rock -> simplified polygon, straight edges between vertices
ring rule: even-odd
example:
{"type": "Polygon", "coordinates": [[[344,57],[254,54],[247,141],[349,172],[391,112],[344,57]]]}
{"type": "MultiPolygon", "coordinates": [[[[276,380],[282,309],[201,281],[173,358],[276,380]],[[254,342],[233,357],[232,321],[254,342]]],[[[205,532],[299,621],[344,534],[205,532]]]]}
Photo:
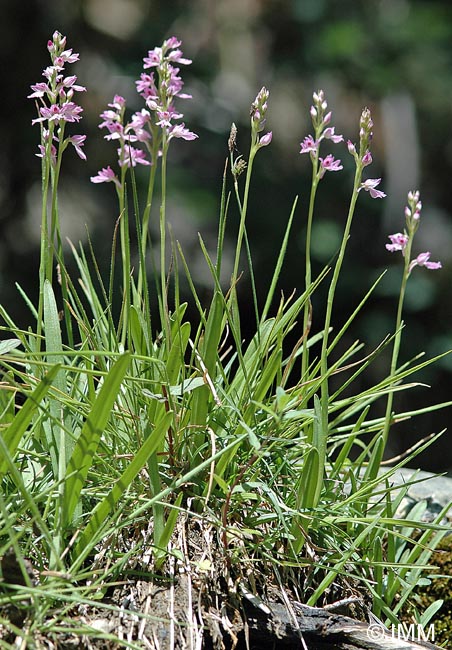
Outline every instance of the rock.
{"type": "MultiPolygon", "coordinates": [[[[277,650],[298,648],[312,650],[419,650],[423,649],[440,650],[439,647],[422,638],[408,639],[410,629],[389,630],[379,623],[366,624],[327,609],[311,607],[298,603],[292,603],[296,617],[291,616],[283,605],[271,603],[271,614],[266,614],[261,609],[249,606],[245,606],[250,647],[271,647],[277,650]]],[[[416,636],[421,638],[423,634],[417,634],[413,627],[416,636]]]]}
{"type": "MultiPolygon", "coordinates": [[[[400,468],[391,474],[388,478],[390,484],[395,485],[402,485],[412,481],[417,481],[409,486],[406,495],[402,500],[397,512],[397,516],[409,518],[410,510],[418,503],[425,500],[426,504],[426,509],[421,520],[429,522],[433,521],[444,508],[452,503],[452,478],[444,476],[433,474],[429,472],[406,468],[400,468]]],[[[441,523],[445,525],[452,522],[452,509],[450,509],[444,518],[441,523]]],[[[381,472],[383,476],[388,470],[384,467],[381,472]]]]}

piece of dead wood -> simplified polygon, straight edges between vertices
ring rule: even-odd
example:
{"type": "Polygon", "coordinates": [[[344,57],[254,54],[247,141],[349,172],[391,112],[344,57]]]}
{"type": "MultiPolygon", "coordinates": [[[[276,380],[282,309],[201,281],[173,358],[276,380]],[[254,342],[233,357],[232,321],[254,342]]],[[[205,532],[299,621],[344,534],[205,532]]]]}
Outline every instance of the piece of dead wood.
{"type": "MultiPolygon", "coordinates": [[[[422,639],[421,627],[414,640],[407,639],[410,628],[401,628],[391,631],[376,623],[367,624],[346,616],[332,612],[326,609],[310,607],[299,603],[293,603],[296,618],[291,617],[284,605],[270,603],[271,613],[269,614],[249,604],[245,607],[251,647],[272,647],[277,649],[326,650],[420,650],[425,649],[440,650],[439,646],[422,639]]],[[[423,638],[428,638],[426,630],[423,638]]],[[[412,627],[414,633],[419,629],[412,627]]]]}

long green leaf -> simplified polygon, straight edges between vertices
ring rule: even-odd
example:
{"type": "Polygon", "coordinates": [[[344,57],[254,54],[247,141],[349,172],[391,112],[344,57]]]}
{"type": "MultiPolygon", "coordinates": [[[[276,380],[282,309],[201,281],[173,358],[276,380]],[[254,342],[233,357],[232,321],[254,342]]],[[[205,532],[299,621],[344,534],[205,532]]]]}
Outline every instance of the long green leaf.
{"type": "MultiPolygon", "coordinates": [[[[80,273],[80,284],[91,308],[95,321],[99,325],[95,328],[99,341],[99,345],[111,351],[113,343],[112,338],[117,343],[113,329],[110,313],[110,308],[107,304],[103,304],[97,293],[90,271],[90,268],[83,248],[78,252],[72,244],[70,244],[72,252],[80,273]]],[[[77,302],[81,308],[84,317],[83,321],[88,330],[90,329],[89,325],[89,320],[75,291],[71,290],[72,299],[77,302]]]]}
{"type": "MultiPolygon", "coordinates": [[[[22,437],[29,426],[46,393],[47,393],[60,369],[59,364],[50,369],[48,373],[44,376],[38,385],[15,416],[13,421],[2,436],[8,448],[10,455],[14,455],[22,437]]],[[[0,458],[0,477],[6,472],[7,464],[4,458],[0,458]]]]}
{"type": "Polygon", "coordinates": [[[319,465],[317,477],[317,484],[314,499],[311,507],[316,507],[319,501],[324,479],[328,430],[328,406],[323,404],[320,398],[316,395],[314,395],[314,408],[316,416],[313,423],[313,447],[317,450],[319,458],[319,465]]]}
{"type": "Polygon", "coordinates": [[[300,482],[299,497],[301,509],[311,509],[316,506],[319,477],[323,477],[323,468],[320,468],[319,450],[313,446],[308,452],[303,466],[303,470],[300,482]]]}
{"type": "Polygon", "coordinates": [[[129,325],[135,353],[149,356],[151,353],[151,343],[150,336],[151,332],[149,330],[142,311],[133,305],[132,304],[129,316],[129,325]]]}
{"type": "Polygon", "coordinates": [[[155,543],[159,545],[155,552],[155,564],[157,571],[161,568],[166,557],[166,553],[169,541],[174,531],[181,504],[183,499],[184,493],[180,492],[177,497],[173,506],[171,509],[161,535],[160,538],[155,543]]]}
{"type": "MultiPolygon", "coordinates": [[[[61,358],[61,354],[63,350],[59,315],[55,297],[51,283],[47,279],[44,283],[44,315],[45,337],[47,356],[47,360],[52,364],[57,363],[61,358]]],[[[56,387],[65,392],[65,382],[62,380],[65,375],[59,374],[54,383],[56,387]]]]}
{"type": "Polygon", "coordinates": [[[329,474],[329,478],[336,478],[349,458],[349,453],[355,442],[357,435],[361,432],[361,428],[367,416],[370,409],[370,405],[367,405],[363,410],[348,436],[337,457],[329,474]]]}
{"type": "MultiPolygon", "coordinates": [[[[52,461],[54,477],[60,478],[65,466],[66,462],[72,451],[71,439],[65,434],[62,428],[63,420],[62,405],[60,400],[56,397],[49,400],[50,420],[44,428],[52,461]]],[[[45,340],[48,363],[55,364],[61,359],[63,349],[59,316],[55,297],[51,283],[45,279],[44,286],[44,315],[45,340]]],[[[54,386],[62,396],[66,393],[66,373],[61,369],[55,378],[54,386]]]]}
{"type": "Polygon", "coordinates": [[[88,417],[84,424],[69,461],[67,467],[63,500],[63,514],[66,525],[70,522],[85,482],[104,429],[108,421],[115,401],[130,362],[130,353],[125,353],[118,359],[105,378],[104,382],[88,417]]]}
{"type": "Polygon", "coordinates": [[[183,378],[184,364],[184,357],[190,334],[191,327],[189,322],[184,322],[178,327],[173,336],[171,348],[169,349],[166,363],[167,379],[170,385],[176,384],[176,383],[181,375],[183,378]]]}
{"type": "Polygon", "coordinates": [[[380,522],[379,517],[374,517],[368,526],[364,527],[354,541],[350,540],[350,548],[344,552],[342,558],[328,571],[323,579],[317,587],[312,595],[306,603],[310,606],[314,606],[319,598],[324,594],[326,590],[336,578],[344,569],[345,566],[352,556],[360,547],[373,530],[380,522]]]}
{"type": "MultiPolygon", "coordinates": [[[[220,291],[216,290],[213,296],[207,319],[204,336],[201,342],[201,358],[205,367],[200,370],[206,369],[209,374],[211,380],[215,382],[216,376],[215,369],[217,358],[220,339],[223,327],[224,307],[223,297],[220,291]]],[[[194,448],[199,449],[203,446],[205,439],[205,428],[207,421],[211,396],[211,392],[207,384],[193,394],[191,424],[196,425],[194,431],[194,448]]],[[[192,468],[199,462],[199,456],[197,453],[192,459],[192,468]]]]}
{"type": "Polygon", "coordinates": [[[293,203],[291,213],[286,228],[283,240],[273,274],[272,280],[268,291],[264,308],[261,315],[261,324],[266,320],[274,295],[277,284],[283,264],[289,239],[289,236],[298,199],[298,196],[296,196],[293,203]]]}
{"type": "Polygon", "coordinates": [[[149,457],[156,451],[160,444],[172,421],[173,414],[170,410],[161,420],[152,433],[145,441],[109,493],[95,508],[86,526],[78,540],[75,551],[76,556],[82,553],[99,530],[107,517],[115,511],[118,502],[130,484],[141,470],[146,464],[149,457]]]}

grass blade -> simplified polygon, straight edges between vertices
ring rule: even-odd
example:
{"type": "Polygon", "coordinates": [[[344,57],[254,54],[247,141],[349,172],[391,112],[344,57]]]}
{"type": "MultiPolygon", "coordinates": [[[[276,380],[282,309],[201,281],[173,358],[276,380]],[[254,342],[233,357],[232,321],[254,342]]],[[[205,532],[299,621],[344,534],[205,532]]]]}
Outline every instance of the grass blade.
{"type": "MultiPolygon", "coordinates": [[[[27,399],[22,407],[18,412],[2,437],[8,449],[10,456],[14,455],[23,435],[26,431],[30,424],[43,399],[52,385],[60,369],[59,364],[50,369],[32,393],[27,399]]],[[[6,473],[7,465],[5,458],[0,458],[0,477],[6,473]]]]}
{"type": "Polygon", "coordinates": [[[65,484],[63,503],[63,514],[66,525],[70,522],[79,499],[81,491],[85,482],[104,429],[107,423],[130,361],[130,354],[126,353],[119,358],[106,377],[88,417],[83,426],[79,437],[76,443],[71,457],[68,463],[65,484]]]}
{"type": "Polygon", "coordinates": [[[116,510],[117,503],[136,476],[146,464],[149,458],[157,449],[161,444],[162,440],[172,421],[173,413],[169,410],[161,420],[152,433],[145,441],[116,483],[110,492],[95,508],[91,516],[76,545],[75,555],[79,556],[86,550],[108,516],[116,510]]]}

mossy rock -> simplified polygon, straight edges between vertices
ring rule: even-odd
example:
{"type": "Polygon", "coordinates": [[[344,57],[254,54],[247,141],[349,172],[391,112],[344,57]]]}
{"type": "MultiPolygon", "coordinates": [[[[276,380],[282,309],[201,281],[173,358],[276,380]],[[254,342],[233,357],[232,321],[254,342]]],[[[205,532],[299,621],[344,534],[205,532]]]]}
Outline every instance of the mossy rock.
{"type": "MultiPolygon", "coordinates": [[[[435,573],[439,576],[437,578],[433,573],[429,584],[420,586],[415,590],[416,603],[412,603],[420,611],[424,611],[434,602],[438,600],[443,600],[443,604],[430,622],[434,625],[435,635],[435,643],[439,645],[447,644],[444,646],[449,648],[452,637],[452,535],[448,535],[439,545],[437,550],[433,553],[430,562],[434,566],[438,568],[435,573]]],[[[412,622],[411,617],[406,609],[404,617],[407,622],[412,622]]]]}

